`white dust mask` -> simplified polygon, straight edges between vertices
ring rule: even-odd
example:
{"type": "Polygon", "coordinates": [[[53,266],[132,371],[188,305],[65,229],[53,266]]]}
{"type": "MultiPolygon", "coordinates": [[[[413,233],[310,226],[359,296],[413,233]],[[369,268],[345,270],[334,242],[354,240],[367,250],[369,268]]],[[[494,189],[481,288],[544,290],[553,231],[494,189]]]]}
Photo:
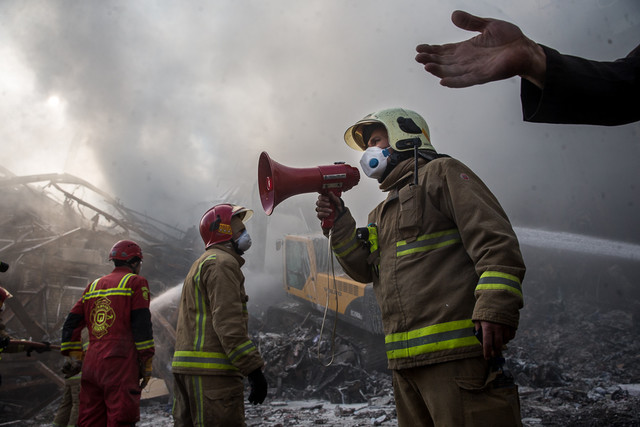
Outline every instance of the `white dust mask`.
{"type": "Polygon", "coordinates": [[[363,154],[360,161],[361,168],[366,175],[371,178],[377,179],[381,178],[387,166],[387,158],[389,157],[390,153],[388,148],[382,148],[375,146],[371,147],[368,147],[363,154]]]}
{"type": "Polygon", "coordinates": [[[252,243],[251,238],[249,234],[246,230],[243,230],[241,234],[235,241],[237,249],[242,252],[246,252],[251,246],[252,243]]]}

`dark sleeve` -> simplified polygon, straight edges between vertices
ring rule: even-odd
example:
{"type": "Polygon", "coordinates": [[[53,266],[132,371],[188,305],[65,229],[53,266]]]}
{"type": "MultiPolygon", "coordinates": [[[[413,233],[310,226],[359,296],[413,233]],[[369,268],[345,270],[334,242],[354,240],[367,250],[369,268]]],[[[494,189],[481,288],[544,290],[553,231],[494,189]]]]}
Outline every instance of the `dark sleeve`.
{"type": "Polygon", "coordinates": [[[147,308],[142,308],[131,311],[131,323],[132,333],[136,347],[140,355],[140,359],[144,360],[154,354],[154,343],[150,310],[147,308]]]}
{"type": "Polygon", "coordinates": [[[612,62],[599,62],[568,55],[563,55],[553,49],[543,46],[547,60],[547,67],[544,90],[540,89],[525,79],[521,79],[521,98],[524,121],[546,123],[585,124],[613,126],[634,122],[640,120],[640,45],[626,57],[612,62]]]}
{"type": "Polygon", "coordinates": [[[63,325],[61,336],[61,351],[63,355],[68,355],[70,351],[82,351],[81,329],[85,326],[84,316],[81,314],[72,312],[68,314],[63,325]]]}

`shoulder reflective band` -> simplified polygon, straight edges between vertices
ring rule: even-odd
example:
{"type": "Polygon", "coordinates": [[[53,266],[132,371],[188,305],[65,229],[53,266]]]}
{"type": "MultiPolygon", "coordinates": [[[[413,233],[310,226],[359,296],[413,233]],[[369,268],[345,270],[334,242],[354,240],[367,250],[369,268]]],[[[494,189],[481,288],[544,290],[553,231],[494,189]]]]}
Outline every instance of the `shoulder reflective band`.
{"type": "Polygon", "coordinates": [[[475,290],[506,290],[514,293],[522,298],[521,281],[515,276],[505,273],[494,271],[486,271],[481,275],[475,290]]]}
{"type": "Polygon", "coordinates": [[[361,242],[356,235],[356,229],[354,228],[349,238],[344,241],[332,245],[332,249],[336,257],[340,258],[346,256],[354,250],[361,246],[361,242]]]}
{"type": "Polygon", "coordinates": [[[472,346],[480,344],[474,333],[474,325],[471,319],[467,319],[437,324],[407,332],[396,333],[385,336],[385,348],[388,359],[395,359],[411,357],[422,354],[431,353],[443,350],[472,346]]]}
{"type": "Polygon", "coordinates": [[[200,281],[201,271],[204,265],[207,261],[217,259],[215,254],[207,257],[200,263],[198,270],[194,278],[195,284],[194,293],[195,291],[196,319],[194,342],[194,350],[198,351],[203,349],[205,338],[205,325],[207,320],[206,305],[205,298],[208,298],[203,293],[200,287],[200,281]]]}
{"type": "Polygon", "coordinates": [[[237,371],[238,369],[233,365],[228,357],[224,353],[212,352],[190,351],[175,351],[173,356],[172,367],[190,368],[217,371],[237,371]]]}
{"type": "Polygon", "coordinates": [[[414,241],[409,243],[405,240],[396,243],[397,248],[395,253],[398,257],[414,253],[427,251],[461,242],[460,234],[457,229],[452,229],[420,236],[414,241]]]}
{"type": "Polygon", "coordinates": [[[133,293],[132,289],[126,287],[128,280],[136,274],[129,273],[124,275],[118,284],[116,288],[103,289],[97,290],[95,289],[100,279],[95,280],[91,285],[88,292],[84,294],[82,298],[84,303],[88,299],[102,297],[107,297],[116,295],[125,296],[131,296],[133,293]]]}

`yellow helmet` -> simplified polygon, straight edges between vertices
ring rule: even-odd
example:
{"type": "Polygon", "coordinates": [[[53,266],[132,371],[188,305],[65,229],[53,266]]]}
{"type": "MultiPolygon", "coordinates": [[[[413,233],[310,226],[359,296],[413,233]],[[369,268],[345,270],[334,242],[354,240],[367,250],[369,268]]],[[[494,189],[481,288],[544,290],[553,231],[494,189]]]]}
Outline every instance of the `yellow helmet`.
{"type": "Polygon", "coordinates": [[[371,125],[378,125],[382,124],[386,129],[388,134],[390,146],[396,151],[406,151],[413,150],[416,144],[419,143],[418,149],[425,150],[435,150],[431,144],[428,126],[424,118],[417,113],[411,110],[400,108],[391,108],[369,114],[347,129],[344,136],[345,141],[351,148],[361,151],[365,151],[367,147],[367,142],[364,137],[367,127],[371,125]]]}

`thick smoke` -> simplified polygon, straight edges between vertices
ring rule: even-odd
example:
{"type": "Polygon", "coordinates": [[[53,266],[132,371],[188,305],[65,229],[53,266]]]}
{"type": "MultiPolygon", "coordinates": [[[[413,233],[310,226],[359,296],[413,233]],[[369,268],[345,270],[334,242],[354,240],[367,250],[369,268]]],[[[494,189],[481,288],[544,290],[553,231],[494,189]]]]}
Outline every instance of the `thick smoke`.
{"type": "MultiPolygon", "coordinates": [[[[492,188],[516,225],[591,235],[640,243],[638,188],[640,182],[638,124],[614,128],[525,124],[521,120],[518,78],[458,91],[442,87],[413,60],[415,45],[422,42],[439,43],[465,39],[472,34],[456,29],[448,17],[455,8],[516,22],[531,38],[567,53],[608,61],[625,55],[638,44],[640,5],[637,1],[593,0],[581,2],[536,1],[526,5],[501,0],[477,2],[395,1],[217,1],[195,3],[138,1],[78,2],[46,1],[0,3],[2,73],[0,110],[5,119],[0,127],[4,166],[19,174],[66,172],[80,176],[120,199],[125,205],[186,229],[195,223],[209,204],[233,193],[263,216],[254,194],[258,154],[264,149],[280,163],[303,168],[343,160],[356,166],[359,155],[344,144],[341,135],[350,124],[373,110],[400,105],[422,112],[430,125],[435,147],[469,164],[492,188]]],[[[374,183],[364,177],[360,185],[343,196],[360,222],[382,196],[374,183]]],[[[300,196],[312,212],[315,195],[300,196]]]]}

